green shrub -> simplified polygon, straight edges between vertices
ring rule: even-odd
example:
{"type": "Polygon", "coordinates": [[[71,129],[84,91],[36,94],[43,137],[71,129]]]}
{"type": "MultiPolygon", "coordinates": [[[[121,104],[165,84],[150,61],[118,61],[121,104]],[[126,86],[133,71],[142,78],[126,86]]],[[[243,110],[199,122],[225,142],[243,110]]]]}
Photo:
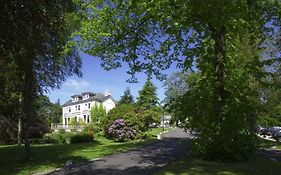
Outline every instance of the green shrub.
{"type": "Polygon", "coordinates": [[[116,119],[109,128],[108,131],[108,133],[112,139],[113,137],[115,141],[121,142],[134,139],[136,135],[137,131],[127,126],[125,120],[123,119],[116,119]]]}
{"type": "Polygon", "coordinates": [[[141,132],[137,134],[136,139],[146,139],[152,137],[152,134],[150,134],[146,132],[141,132]]]}
{"type": "Polygon", "coordinates": [[[70,141],[71,145],[73,143],[83,143],[92,142],[93,140],[94,139],[92,134],[84,133],[80,133],[70,136],[70,141]]]}
{"type": "Polygon", "coordinates": [[[45,144],[45,139],[43,138],[32,138],[31,141],[32,144],[45,144]]]}
{"type": "Polygon", "coordinates": [[[60,130],[57,132],[55,132],[47,134],[44,136],[45,142],[48,142],[58,144],[69,143],[69,138],[70,140],[71,133],[65,132],[64,130],[60,130]]]}

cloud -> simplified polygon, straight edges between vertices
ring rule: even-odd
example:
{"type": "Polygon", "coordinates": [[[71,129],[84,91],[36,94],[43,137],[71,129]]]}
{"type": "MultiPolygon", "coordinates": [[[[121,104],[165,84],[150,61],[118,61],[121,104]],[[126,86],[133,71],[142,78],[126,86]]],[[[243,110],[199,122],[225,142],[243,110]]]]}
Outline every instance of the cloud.
{"type": "Polygon", "coordinates": [[[67,81],[63,83],[63,85],[69,88],[80,89],[82,89],[90,86],[90,83],[88,81],[84,80],[79,81],[72,79],[71,79],[67,80],[67,81]]]}

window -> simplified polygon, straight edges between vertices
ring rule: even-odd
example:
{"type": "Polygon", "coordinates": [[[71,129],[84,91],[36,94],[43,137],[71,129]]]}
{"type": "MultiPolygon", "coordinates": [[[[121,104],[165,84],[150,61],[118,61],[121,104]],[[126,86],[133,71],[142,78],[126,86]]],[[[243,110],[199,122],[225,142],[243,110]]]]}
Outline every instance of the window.
{"type": "Polygon", "coordinates": [[[74,120],[75,118],[75,122],[77,122],[77,117],[75,116],[74,120]]]}
{"type": "Polygon", "coordinates": [[[90,109],[91,105],[90,107],[90,103],[88,103],[88,109],[90,109]]]}
{"type": "Polygon", "coordinates": [[[69,107],[69,112],[71,112],[71,107],[69,107]]]}
{"type": "Polygon", "coordinates": [[[87,107],[87,103],[85,103],[86,108],[87,107]]]}
{"type": "Polygon", "coordinates": [[[75,106],[76,112],[77,110],[77,106],[75,106]]]}
{"type": "Polygon", "coordinates": [[[78,105],[78,111],[80,111],[80,105],[78,105]]]}
{"type": "Polygon", "coordinates": [[[64,122],[66,126],[67,124],[67,118],[64,118],[64,122]]]}
{"type": "Polygon", "coordinates": [[[86,115],[84,115],[84,120],[86,123],[86,115]]]}
{"type": "Polygon", "coordinates": [[[87,123],[90,123],[90,118],[88,114],[87,119],[87,123]]]}

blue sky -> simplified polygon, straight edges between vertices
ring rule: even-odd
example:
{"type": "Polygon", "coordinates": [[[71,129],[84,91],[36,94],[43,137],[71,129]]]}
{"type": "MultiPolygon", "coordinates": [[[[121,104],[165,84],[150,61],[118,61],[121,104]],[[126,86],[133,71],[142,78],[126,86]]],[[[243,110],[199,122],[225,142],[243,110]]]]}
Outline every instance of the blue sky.
{"type": "MultiPolygon", "coordinates": [[[[119,100],[121,95],[123,95],[125,88],[129,87],[135,99],[138,95],[139,90],[141,90],[144,84],[148,77],[143,73],[136,74],[139,82],[140,83],[129,83],[125,82],[131,77],[126,72],[129,68],[125,65],[118,69],[107,71],[103,70],[103,69],[100,65],[100,60],[91,56],[85,54],[81,54],[82,64],[82,69],[83,77],[79,78],[76,76],[68,77],[65,82],[63,82],[61,87],[58,89],[51,90],[46,94],[52,102],[56,102],[59,98],[62,104],[69,100],[73,94],[79,94],[88,91],[93,92],[97,92],[104,93],[106,89],[111,91],[113,97],[117,100],[119,100]]],[[[157,88],[157,94],[159,99],[162,100],[164,99],[164,93],[163,82],[160,81],[153,78],[152,81],[157,88]]],[[[173,66],[169,70],[164,71],[168,75],[174,72],[179,71],[173,66]]]]}

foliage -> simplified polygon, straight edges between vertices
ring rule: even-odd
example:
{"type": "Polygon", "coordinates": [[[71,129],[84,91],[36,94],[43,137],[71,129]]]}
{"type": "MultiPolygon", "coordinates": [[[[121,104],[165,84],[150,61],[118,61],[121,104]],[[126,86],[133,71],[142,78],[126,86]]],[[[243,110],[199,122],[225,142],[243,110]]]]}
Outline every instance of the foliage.
{"type": "Polygon", "coordinates": [[[228,75],[224,81],[224,88],[223,96],[217,96],[221,93],[217,92],[216,78],[212,79],[208,77],[215,77],[213,68],[205,62],[202,62],[200,66],[208,66],[197,78],[193,88],[188,90],[186,94],[181,98],[180,103],[183,104],[181,109],[182,113],[181,121],[191,128],[196,128],[200,134],[194,145],[194,151],[198,153],[207,159],[224,160],[247,160],[255,149],[255,136],[254,132],[255,124],[255,119],[257,115],[257,111],[259,104],[259,99],[257,87],[258,83],[252,73],[253,70],[248,68],[256,61],[256,57],[245,57],[239,48],[233,47],[235,54],[230,54],[225,66],[227,67],[228,75]]]}
{"type": "Polygon", "coordinates": [[[114,108],[108,112],[107,117],[102,121],[102,125],[103,131],[106,136],[108,129],[113,122],[118,119],[121,118],[125,119],[125,120],[129,127],[135,127],[135,122],[139,121],[138,120],[136,117],[134,105],[130,104],[122,104],[118,105],[114,108]]]}
{"type": "Polygon", "coordinates": [[[150,109],[154,107],[158,104],[158,98],[156,92],[156,88],[152,82],[148,80],[149,81],[146,81],[144,86],[143,87],[139,92],[139,97],[137,97],[137,100],[136,105],[138,108],[146,110],[146,109],[150,109]]]}
{"type": "Polygon", "coordinates": [[[118,105],[125,104],[133,104],[134,102],[134,98],[131,94],[131,92],[129,88],[128,88],[124,91],[124,95],[122,95],[120,101],[119,99],[118,105]]]}
{"type": "Polygon", "coordinates": [[[153,135],[147,132],[139,132],[136,137],[135,139],[146,139],[152,137],[153,135]]]}
{"type": "Polygon", "coordinates": [[[76,133],[78,134],[71,135],[70,138],[70,142],[71,144],[76,143],[82,143],[93,142],[93,138],[94,139],[92,134],[84,133],[76,133]]]}
{"type": "Polygon", "coordinates": [[[134,139],[136,135],[136,131],[127,126],[124,119],[118,119],[114,121],[108,129],[108,133],[111,137],[115,139],[115,141],[121,142],[124,141],[134,139]]]}
{"type": "Polygon", "coordinates": [[[160,115],[159,108],[157,107],[152,108],[147,110],[138,110],[137,117],[139,120],[141,124],[138,129],[141,131],[146,131],[148,130],[150,125],[153,123],[159,123],[160,121],[160,115]]]}
{"type": "Polygon", "coordinates": [[[78,125],[78,123],[76,117],[73,116],[70,118],[69,125],[75,126],[76,125],[78,125]]]}
{"type": "Polygon", "coordinates": [[[141,144],[147,143],[145,141],[137,142],[133,142],[117,143],[111,140],[107,139],[103,137],[97,137],[93,143],[69,144],[54,144],[36,145],[32,145],[33,155],[32,167],[30,162],[26,161],[19,161],[18,156],[23,154],[24,150],[24,146],[12,145],[0,146],[0,162],[1,166],[0,170],[0,174],[31,174],[54,171],[57,168],[62,166],[66,161],[71,160],[74,164],[91,160],[115,153],[133,148],[141,144]]]}
{"type": "Polygon", "coordinates": [[[62,129],[63,130],[59,130],[58,132],[49,133],[44,136],[44,139],[50,141],[51,143],[60,144],[70,143],[70,141],[71,133],[67,132],[66,131],[62,129]]]}
{"type": "Polygon", "coordinates": [[[151,123],[159,123],[160,117],[159,111],[157,105],[156,107],[158,99],[156,95],[156,87],[153,85],[151,81],[147,81],[144,86],[142,90],[139,93],[136,104],[124,103],[122,105],[122,103],[118,105],[110,111],[109,112],[107,118],[102,122],[103,124],[104,131],[107,131],[110,125],[116,120],[121,118],[124,119],[127,125],[137,131],[147,131],[151,123]]]}
{"type": "MultiPolygon", "coordinates": [[[[93,141],[93,133],[77,132],[66,132],[66,131],[62,129],[57,132],[49,133],[44,136],[44,138],[39,140],[39,142],[48,143],[63,144],[68,143],[66,144],[78,143],[82,143],[89,142],[93,141]]],[[[38,141],[35,139],[31,139],[33,140],[38,141]]]]}
{"type": "Polygon", "coordinates": [[[94,129],[94,133],[98,133],[97,134],[102,132],[102,123],[107,117],[106,111],[102,104],[100,102],[99,106],[96,102],[95,105],[92,107],[91,112],[91,124],[93,125],[94,129]]]}
{"type": "Polygon", "coordinates": [[[280,162],[270,161],[259,157],[255,157],[249,161],[225,163],[221,162],[207,161],[194,156],[185,156],[187,157],[181,160],[178,160],[168,165],[155,174],[158,175],[207,175],[205,174],[212,175],[248,175],[253,174],[257,175],[276,174],[280,174],[281,172],[280,168],[281,164],[280,162]]]}
{"type": "MultiPolygon", "coordinates": [[[[81,65],[81,61],[75,49],[71,48],[65,49],[65,45],[70,38],[70,34],[75,29],[71,17],[73,12],[77,9],[72,1],[65,1],[61,2],[53,1],[32,1],[13,0],[3,2],[0,12],[0,27],[1,31],[0,38],[0,63],[1,71],[0,80],[5,86],[0,96],[5,95],[10,95],[14,94],[12,100],[19,100],[14,104],[19,104],[15,110],[19,115],[22,122],[24,134],[26,153],[25,155],[26,159],[30,159],[30,148],[29,144],[30,130],[30,126],[34,118],[36,111],[35,103],[37,96],[50,88],[55,88],[60,86],[65,77],[70,76],[74,74],[81,75],[80,69],[81,65]],[[9,81],[11,77],[13,77],[13,81],[9,81]]],[[[15,118],[8,115],[7,117],[15,118]]]]}
{"type": "Polygon", "coordinates": [[[83,133],[86,133],[90,135],[94,135],[95,134],[94,129],[94,128],[93,124],[89,123],[91,124],[86,124],[83,128],[83,133]]]}
{"type": "Polygon", "coordinates": [[[257,120],[257,122],[260,126],[264,127],[277,126],[281,126],[281,122],[275,118],[273,118],[267,115],[263,115],[265,116],[259,116],[257,120]]]}
{"type": "Polygon", "coordinates": [[[180,72],[177,72],[173,73],[167,78],[163,84],[163,86],[165,89],[165,96],[164,103],[168,105],[184,94],[188,88],[187,86],[186,79],[188,74],[186,73],[180,72]]]}
{"type": "MultiPolygon", "coordinates": [[[[259,124],[265,126],[269,126],[280,125],[281,127],[281,99],[281,95],[280,82],[279,78],[273,78],[275,79],[267,80],[270,85],[271,83],[271,86],[266,88],[265,87],[260,90],[262,101],[262,106],[261,104],[262,109],[259,116],[258,121],[259,124]]],[[[277,72],[273,74],[280,74],[277,72]]]]}
{"type": "Polygon", "coordinates": [[[171,74],[164,83],[163,85],[165,88],[164,111],[165,110],[168,112],[172,115],[171,121],[172,123],[176,123],[178,126],[178,121],[180,120],[181,112],[179,109],[181,105],[179,99],[185,94],[187,90],[189,90],[194,87],[200,73],[187,73],[177,72],[172,74],[171,74]]]}
{"type": "MultiPolygon", "coordinates": [[[[122,62],[126,62],[131,69],[127,72],[132,75],[131,81],[135,81],[135,73],[142,71],[146,72],[149,76],[154,75],[160,79],[164,79],[160,71],[164,70],[174,63],[186,70],[196,67],[200,74],[193,88],[180,98],[178,108],[180,118],[185,127],[193,127],[199,129],[199,136],[196,145],[197,150],[204,158],[211,159],[234,160],[248,159],[255,146],[253,141],[254,135],[253,129],[256,124],[256,118],[260,109],[259,87],[262,86],[262,80],[271,73],[264,68],[278,62],[276,58],[280,57],[279,51],[270,51],[272,44],[268,44],[268,40],[275,40],[274,36],[280,31],[280,12],[281,2],[276,0],[234,1],[213,0],[208,2],[202,1],[171,1],[167,0],[161,1],[112,1],[108,2],[100,1],[84,1],[81,5],[81,30],[73,35],[80,37],[76,43],[87,53],[101,58],[103,67],[107,70],[120,67],[122,62]]],[[[145,102],[143,107],[147,107],[151,104],[145,102]]],[[[146,99],[139,98],[141,104],[146,99]]],[[[273,44],[278,45],[277,41],[273,44]]]]}
{"type": "Polygon", "coordinates": [[[0,144],[12,144],[16,142],[17,138],[17,123],[9,118],[0,115],[0,144]]]}
{"type": "Polygon", "coordinates": [[[62,109],[60,105],[61,104],[55,103],[51,103],[48,97],[44,95],[40,95],[42,96],[39,96],[35,103],[37,109],[36,111],[36,115],[40,118],[44,119],[47,124],[50,125],[51,123],[55,123],[56,124],[61,122],[62,118],[62,109]]]}

